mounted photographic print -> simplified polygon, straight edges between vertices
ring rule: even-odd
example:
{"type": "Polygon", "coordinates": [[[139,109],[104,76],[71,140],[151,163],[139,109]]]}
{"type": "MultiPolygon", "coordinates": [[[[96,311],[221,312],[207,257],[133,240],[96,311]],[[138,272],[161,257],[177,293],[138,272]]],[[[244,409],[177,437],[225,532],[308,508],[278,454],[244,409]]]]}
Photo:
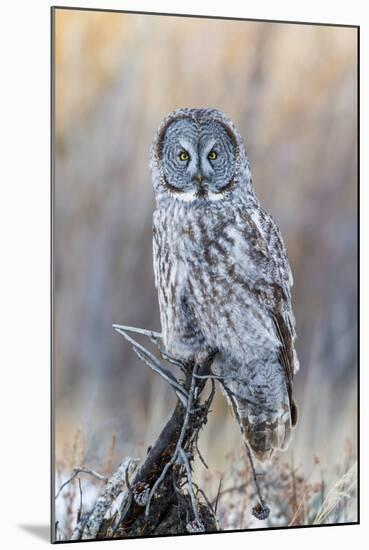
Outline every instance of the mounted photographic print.
{"type": "Polygon", "coordinates": [[[52,47],[52,542],[186,535],[358,523],[358,62],[359,28],[353,26],[125,12],[54,7],[51,13],[52,47]]]}

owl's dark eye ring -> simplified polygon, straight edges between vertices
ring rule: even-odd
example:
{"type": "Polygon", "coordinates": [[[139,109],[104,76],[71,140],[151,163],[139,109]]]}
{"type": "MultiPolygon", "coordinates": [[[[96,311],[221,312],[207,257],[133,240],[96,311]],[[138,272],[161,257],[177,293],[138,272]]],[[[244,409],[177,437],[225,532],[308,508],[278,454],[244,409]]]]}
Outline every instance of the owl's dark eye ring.
{"type": "Polygon", "coordinates": [[[218,156],[216,151],[213,150],[209,152],[208,157],[209,160],[216,160],[218,156]]]}
{"type": "Polygon", "coordinates": [[[190,157],[187,151],[181,151],[179,154],[179,159],[182,161],[187,161],[191,158],[190,157]]]}

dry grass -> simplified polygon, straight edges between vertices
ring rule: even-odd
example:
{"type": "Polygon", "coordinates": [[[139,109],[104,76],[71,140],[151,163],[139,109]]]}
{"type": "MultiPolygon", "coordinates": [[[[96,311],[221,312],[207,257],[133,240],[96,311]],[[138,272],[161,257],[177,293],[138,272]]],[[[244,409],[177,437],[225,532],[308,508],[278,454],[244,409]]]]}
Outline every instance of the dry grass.
{"type": "MultiPolygon", "coordinates": [[[[266,469],[260,477],[265,498],[272,511],[269,519],[262,522],[255,520],[251,514],[251,506],[255,499],[253,487],[250,481],[250,469],[245,457],[240,457],[235,462],[233,454],[231,471],[222,482],[218,508],[218,517],[223,530],[295,526],[355,522],[357,518],[356,513],[357,503],[356,484],[357,480],[355,459],[350,455],[351,465],[332,486],[328,482],[328,493],[326,497],[327,484],[319,468],[320,460],[316,457],[311,458],[312,465],[309,472],[303,472],[300,465],[295,465],[292,460],[288,463],[284,456],[280,455],[273,460],[272,466],[266,469]]],[[[347,468],[345,463],[336,468],[341,471],[347,468]]]]}
{"type": "MultiPolygon", "coordinates": [[[[271,509],[271,515],[267,520],[259,521],[252,516],[251,511],[256,501],[255,491],[252,481],[250,466],[244,452],[231,451],[225,455],[226,470],[222,471],[203,470],[197,480],[215,508],[221,530],[229,530],[327,524],[348,523],[357,521],[357,466],[356,457],[351,444],[347,441],[342,457],[342,463],[334,465],[330,476],[324,475],[321,460],[316,456],[310,456],[311,465],[309,471],[303,471],[301,464],[295,464],[292,455],[281,454],[275,457],[269,466],[259,465],[259,479],[264,497],[271,509]]],[[[57,536],[58,540],[69,540],[81,514],[89,511],[102,488],[103,482],[89,476],[80,475],[64,489],[56,504],[57,536]]],[[[65,454],[56,464],[56,479],[57,488],[69,475],[75,464],[83,464],[83,456],[84,450],[82,434],[77,431],[71,448],[65,448],[65,454]]],[[[117,458],[114,452],[116,437],[113,433],[111,440],[111,444],[99,471],[107,476],[112,475],[117,458]]],[[[137,448],[138,453],[144,450],[137,448]]]]}

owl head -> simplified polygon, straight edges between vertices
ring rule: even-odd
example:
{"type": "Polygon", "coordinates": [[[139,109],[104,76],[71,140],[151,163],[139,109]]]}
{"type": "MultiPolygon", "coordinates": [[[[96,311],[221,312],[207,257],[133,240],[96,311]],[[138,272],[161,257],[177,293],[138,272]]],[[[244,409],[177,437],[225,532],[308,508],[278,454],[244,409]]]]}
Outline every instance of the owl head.
{"type": "Polygon", "coordinates": [[[174,198],[181,201],[199,203],[224,200],[238,193],[246,194],[252,192],[250,169],[244,145],[240,135],[232,121],[221,112],[214,109],[177,109],[166,117],[161,124],[154,140],[151,151],[151,166],[153,174],[153,183],[157,198],[174,198]]]}

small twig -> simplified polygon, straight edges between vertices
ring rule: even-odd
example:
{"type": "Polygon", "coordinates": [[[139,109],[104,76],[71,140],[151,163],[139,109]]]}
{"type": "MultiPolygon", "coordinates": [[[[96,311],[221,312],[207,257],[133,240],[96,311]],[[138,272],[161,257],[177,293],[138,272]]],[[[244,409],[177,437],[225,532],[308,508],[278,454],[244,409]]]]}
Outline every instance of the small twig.
{"type": "MultiPolygon", "coordinates": [[[[215,382],[211,377],[211,390],[209,396],[200,408],[202,411],[202,415],[204,419],[208,415],[210,407],[214,397],[215,393],[215,382]]],[[[198,446],[198,439],[200,430],[202,426],[201,423],[198,429],[194,433],[193,437],[191,439],[191,443],[195,442],[194,443],[199,456],[200,460],[206,469],[208,469],[208,466],[198,446]]],[[[199,375],[195,375],[196,378],[199,378],[199,375]]]]}
{"type": "Polygon", "coordinates": [[[156,357],[143,346],[136,341],[132,338],[122,329],[115,326],[115,330],[124,337],[127,341],[131,343],[134,351],[143,362],[149,367],[157,373],[168,382],[171,386],[175,388],[181,392],[185,398],[189,398],[188,397],[187,393],[183,386],[179,383],[175,376],[167,369],[163,367],[156,357]]]}
{"type": "MultiPolygon", "coordinates": [[[[254,484],[256,489],[257,495],[259,499],[259,503],[253,508],[252,513],[256,518],[261,520],[265,519],[269,516],[270,510],[266,504],[261,494],[260,487],[257,478],[257,474],[255,469],[251,451],[245,437],[244,438],[244,444],[246,449],[252,472],[254,484]]],[[[239,425],[243,436],[244,434],[241,421],[238,413],[237,406],[233,398],[232,392],[223,384],[222,384],[229,398],[239,425]]]]}
{"type": "Polygon", "coordinates": [[[140,351],[133,345],[133,350],[136,354],[146,365],[159,374],[163,378],[173,387],[175,392],[177,396],[185,407],[187,406],[187,402],[188,396],[186,391],[183,387],[177,380],[174,375],[172,380],[171,376],[167,377],[164,366],[161,371],[147,359],[141,351],[140,351]]]}
{"type": "Polygon", "coordinates": [[[189,462],[185,452],[181,446],[179,449],[179,453],[183,461],[184,466],[186,471],[187,482],[189,490],[192,507],[197,524],[200,528],[203,527],[202,522],[197,510],[196,503],[196,499],[194,494],[192,478],[189,462]]]}
{"type": "MultiPolygon", "coordinates": [[[[200,460],[206,469],[210,469],[209,468],[205,460],[202,455],[198,446],[198,437],[196,437],[195,440],[195,447],[200,459],[200,460]]],[[[197,434],[199,431],[198,429],[197,434]]]]}
{"type": "Polygon", "coordinates": [[[196,495],[196,497],[199,492],[202,495],[205,501],[215,520],[216,520],[216,515],[212,505],[205,493],[195,482],[193,482],[193,486],[195,487],[197,492],[196,495]]]}
{"type": "Polygon", "coordinates": [[[206,410],[206,414],[208,413],[212,402],[215,394],[215,383],[213,379],[211,379],[211,390],[209,395],[206,401],[205,402],[206,410]]]}
{"type": "Polygon", "coordinates": [[[149,337],[155,344],[157,339],[161,339],[162,338],[162,334],[158,332],[140,328],[116,324],[112,324],[113,328],[119,331],[119,330],[123,331],[136,333],[144,335],[149,337]]]}
{"type": "Polygon", "coordinates": [[[151,500],[156,490],[164,479],[167,472],[169,468],[173,465],[177,458],[183,442],[185,435],[189,419],[194,394],[195,384],[195,379],[194,375],[198,369],[198,365],[194,365],[189,393],[187,406],[185,416],[176,448],[171,459],[167,462],[163,469],[161,474],[158,478],[150,491],[145,511],[145,516],[148,517],[149,513],[150,506],[151,500]]]}
{"type": "Polygon", "coordinates": [[[157,332],[136,327],[127,326],[123,325],[113,324],[113,328],[119,332],[121,331],[137,333],[148,337],[151,342],[155,344],[163,359],[178,367],[186,374],[188,374],[188,370],[185,363],[179,359],[175,358],[170,355],[165,351],[160,343],[162,339],[162,333],[157,332]]]}
{"type": "Polygon", "coordinates": [[[214,503],[214,510],[216,516],[218,505],[219,500],[221,493],[221,487],[223,479],[223,477],[221,477],[219,481],[219,484],[217,494],[214,503]]]}
{"type": "Polygon", "coordinates": [[[173,487],[175,491],[178,495],[182,496],[182,493],[179,488],[176,484],[174,475],[172,475],[172,479],[173,487]]]}
{"type": "Polygon", "coordinates": [[[108,478],[105,476],[93,470],[87,468],[83,466],[78,466],[72,470],[72,474],[60,487],[55,497],[55,501],[57,499],[64,488],[67,485],[80,473],[85,473],[91,475],[99,480],[107,482],[108,478]]]}
{"type": "Polygon", "coordinates": [[[162,358],[165,360],[181,369],[183,373],[187,376],[188,374],[188,368],[184,362],[178,359],[173,357],[167,353],[159,343],[156,343],[157,347],[162,358]]]}
{"type": "Polygon", "coordinates": [[[83,506],[82,498],[82,494],[81,481],[79,476],[78,478],[79,489],[80,495],[80,504],[79,509],[77,515],[77,523],[79,523],[81,518],[82,512],[82,504],[83,506]]]}
{"type": "Polygon", "coordinates": [[[244,443],[247,453],[250,464],[253,477],[255,485],[259,499],[262,504],[264,503],[264,500],[261,494],[260,488],[258,483],[257,480],[257,475],[254,464],[250,447],[246,441],[244,441],[244,443]]]}

